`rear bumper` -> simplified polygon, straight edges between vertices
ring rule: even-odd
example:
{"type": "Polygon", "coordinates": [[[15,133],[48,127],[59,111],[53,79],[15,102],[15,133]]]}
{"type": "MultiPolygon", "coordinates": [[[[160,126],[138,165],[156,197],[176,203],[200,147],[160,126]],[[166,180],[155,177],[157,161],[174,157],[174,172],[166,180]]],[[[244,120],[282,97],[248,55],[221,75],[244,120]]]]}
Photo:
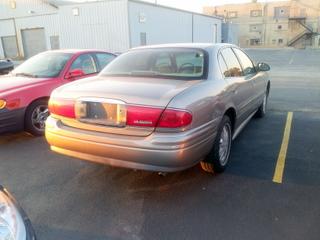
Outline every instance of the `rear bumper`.
{"type": "Polygon", "coordinates": [[[0,110],[0,134],[9,132],[22,131],[24,128],[24,124],[25,108],[19,108],[21,109],[10,110],[4,109],[0,110]]]}
{"type": "Polygon", "coordinates": [[[154,133],[146,137],[120,136],[122,135],[109,134],[80,130],[63,125],[59,120],[49,117],[46,124],[46,138],[53,151],[66,155],[94,162],[120,167],[152,171],[173,172],[183,170],[193,166],[199,162],[204,156],[208,154],[212,146],[215,136],[215,129],[210,125],[192,131],[179,133],[154,133]]]}

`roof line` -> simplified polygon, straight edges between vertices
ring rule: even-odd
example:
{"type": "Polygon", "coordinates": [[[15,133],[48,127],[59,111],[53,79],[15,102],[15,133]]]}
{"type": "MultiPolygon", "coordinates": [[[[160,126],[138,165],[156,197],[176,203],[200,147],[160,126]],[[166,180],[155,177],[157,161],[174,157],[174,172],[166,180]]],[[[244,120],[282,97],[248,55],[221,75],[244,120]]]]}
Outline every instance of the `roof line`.
{"type": "Polygon", "coordinates": [[[49,0],[41,0],[42,2],[49,5],[54,8],[58,9],[58,6],[54,4],[49,0]]]}
{"type": "Polygon", "coordinates": [[[190,11],[182,9],[172,7],[159,4],[156,4],[151,2],[147,2],[140,0],[128,0],[129,2],[133,2],[141,4],[148,5],[152,6],[159,7],[172,10],[188,13],[195,15],[199,15],[200,16],[212,18],[222,20],[224,19],[218,16],[209,15],[195,12],[190,11]]]}

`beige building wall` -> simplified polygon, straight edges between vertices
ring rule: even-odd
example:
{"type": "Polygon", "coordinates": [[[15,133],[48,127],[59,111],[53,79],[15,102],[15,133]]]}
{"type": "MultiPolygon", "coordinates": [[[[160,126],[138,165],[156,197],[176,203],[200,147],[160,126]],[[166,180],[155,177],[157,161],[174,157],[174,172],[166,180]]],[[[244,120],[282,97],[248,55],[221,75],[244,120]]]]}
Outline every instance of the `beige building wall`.
{"type": "Polygon", "coordinates": [[[203,11],[206,14],[223,16],[227,22],[239,25],[239,39],[241,47],[280,47],[291,46],[299,48],[310,47],[319,47],[319,43],[317,33],[319,32],[320,6],[320,0],[310,0],[306,1],[300,0],[294,0],[288,1],[262,3],[254,1],[250,3],[240,4],[231,4],[214,7],[204,7],[203,11]],[[303,27],[299,22],[305,25],[307,28],[303,27]]]}

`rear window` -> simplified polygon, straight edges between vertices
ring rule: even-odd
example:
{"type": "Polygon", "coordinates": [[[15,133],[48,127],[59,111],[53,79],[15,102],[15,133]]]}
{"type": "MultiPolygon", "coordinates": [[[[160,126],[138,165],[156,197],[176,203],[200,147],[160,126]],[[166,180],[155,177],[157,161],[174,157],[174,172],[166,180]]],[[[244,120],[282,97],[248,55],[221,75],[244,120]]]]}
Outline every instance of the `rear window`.
{"type": "Polygon", "coordinates": [[[101,75],[108,76],[131,76],[144,77],[159,78],[180,79],[185,80],[202,79],[206,78],[207,72],[207,59],[206,52],[198,49],[180,48],[163,48],[159,49],[145,49],[133,50],[121,55],[112,62],[102,71],[101,75]]]}

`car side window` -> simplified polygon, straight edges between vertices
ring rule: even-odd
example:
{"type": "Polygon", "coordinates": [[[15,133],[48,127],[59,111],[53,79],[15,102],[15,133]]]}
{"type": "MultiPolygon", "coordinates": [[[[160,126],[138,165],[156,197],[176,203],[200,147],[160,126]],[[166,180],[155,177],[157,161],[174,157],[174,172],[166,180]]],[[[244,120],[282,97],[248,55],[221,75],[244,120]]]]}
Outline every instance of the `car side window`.
{"type": "Polygon", "coordinates": [[[100,70],[101,70],[112,61],[115,57],[114,55],[105,53],[96,53],[95,55],[98,62],[98,64],[100,68],[100,70]]]}
{"type": "Polygon", "coordinates": [[[243,76],[243,74],[241,66],[236,56],[232,50],[231,48],[226,48],[222,50],[221,53],[226,63],[227,67],[227,71],[224,72],[224,76],[227,77],[238,77],[243,76]]]}
{"type": "Polygon", "coordinates": [[[223,56],[219,53],[218,58],[218,60],[220,68],[221,71],[224,76],[228,75],[227,70],[228,72],[228,68],[226,64],[224,58],[223,60],[223,56]]]}
{"type": "Polygon", "coordinates": [[[70,70],[80,69],[81,70],[87,75],[87,74],[91,74],[96,73],[98,72],[97,67],[93,58],[90,54],[81,54],[72,64],[70,70]]]}
{"type": "Polygon", "coordinates": [[[244,52],[239,49],[235,48],[233,48],[234,51],[238,57],[241,63],[243,70],[243,72],[245,76],[256,73],[256,71],[254,66],[251,60],[244,52]]]}

